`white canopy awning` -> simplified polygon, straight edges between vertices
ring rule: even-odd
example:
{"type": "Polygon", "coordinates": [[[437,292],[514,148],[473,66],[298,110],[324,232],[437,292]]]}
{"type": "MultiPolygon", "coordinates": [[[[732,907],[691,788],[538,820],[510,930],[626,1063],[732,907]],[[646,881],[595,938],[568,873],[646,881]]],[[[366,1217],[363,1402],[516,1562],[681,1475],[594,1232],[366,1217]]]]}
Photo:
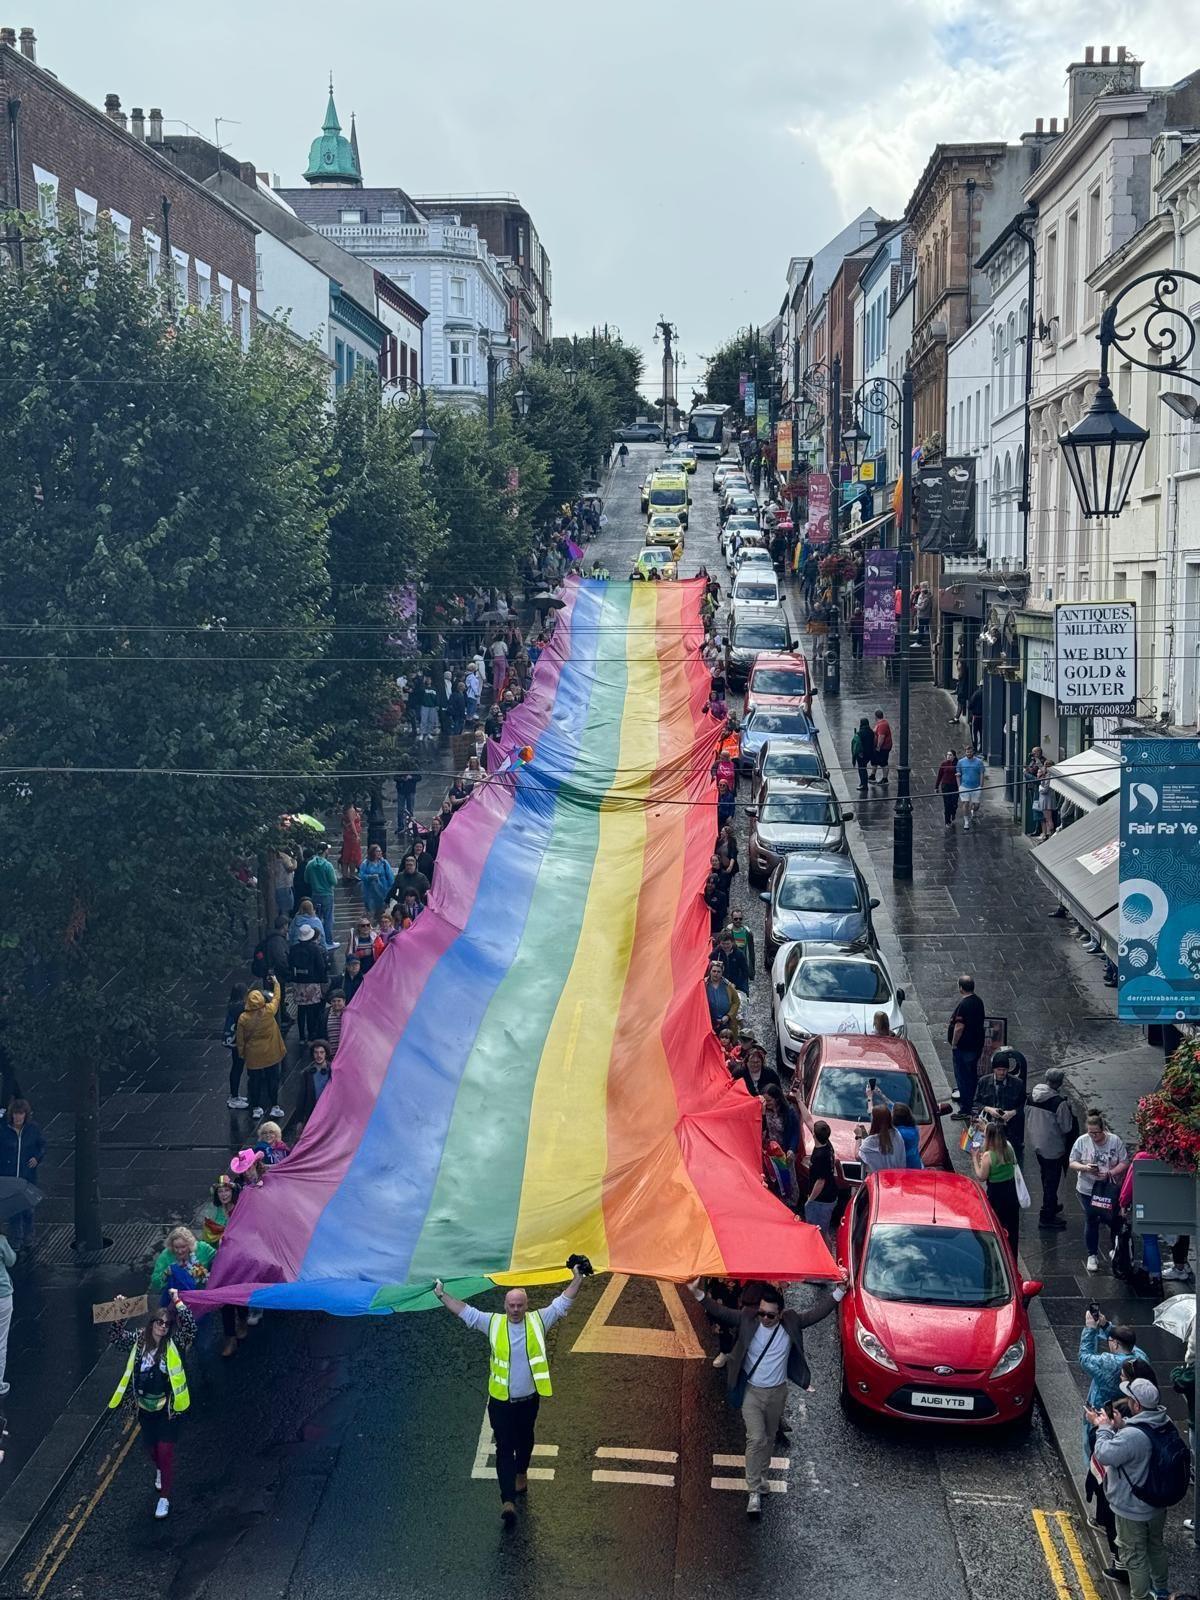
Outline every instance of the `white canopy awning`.
{"type": "Polygon", "coordinates": [[[1050,772],[1051,786],[1055,792],[1084,811],[1091,811],[1117,793],[1120,787],[1120,760],[1116,751],[1106,746],[1095,746],[1052,765],[1050,772]]]}
{"type": "Polygon", "coordinates": [[[879,527],[895,515],[891,509],[879,515],[862,523],[856,528],[851,529],[848,535],[841,540],[841,548],[848,549],[861,541],[867,533],[879,527]]]}

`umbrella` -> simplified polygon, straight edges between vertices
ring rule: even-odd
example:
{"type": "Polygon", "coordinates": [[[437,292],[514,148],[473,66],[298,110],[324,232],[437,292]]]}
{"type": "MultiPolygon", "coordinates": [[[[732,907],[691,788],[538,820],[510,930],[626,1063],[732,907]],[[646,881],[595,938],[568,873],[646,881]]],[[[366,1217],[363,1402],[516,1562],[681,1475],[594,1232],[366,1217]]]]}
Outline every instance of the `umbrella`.
{"type": "Polygon", "coordinates": [[[39,1204],[43,1197],[39,1187],[20,1178],[1,1178],[0,1183],[0,1219],[6,1220],[39,1204]]]}
{"type": "Polygon", "coordinates": [[[503,613],[496,609],[491,609],[481,613],[474,619],[475,623],[502,622],[508,620],[503,613]]]}
{"type": "Polygon", "coordinates": [[[536,606],[559,609],[564,608],[566,602],[555,595],[544,593],[534,596],[531,603],[536,606]]]}
{"type": "Polygon", "coordinates": [[[311,814],[301,813],[292,813],[292,820],[317,832],[323,833],[326,831],[323,823],[311,814]]]}
{"type": "Polygon", "coordinates": [[[1153,1318],[1155,1327],[1165,1330],[1184,1342],[1188,1339],[1196,1316],[1196,1294],[1177,1294],[1169,1297],[1154,1307],[1153,1318]]]}

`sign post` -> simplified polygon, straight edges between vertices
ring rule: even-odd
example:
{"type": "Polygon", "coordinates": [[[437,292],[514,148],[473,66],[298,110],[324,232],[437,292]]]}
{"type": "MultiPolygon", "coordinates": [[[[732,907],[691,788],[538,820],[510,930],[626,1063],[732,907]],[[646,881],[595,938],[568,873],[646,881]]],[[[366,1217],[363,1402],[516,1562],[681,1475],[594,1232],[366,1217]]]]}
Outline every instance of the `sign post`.
{"type": "Polygon", "coordinates": [[[1117,716],[1136,714],[1136,607],[1131,601],[1092,604],[1060,603],[1055,607],[1055,694],[1057,715],[1117,716]]]}
{"type": "Polygon", "coordinates": [[[785,480],[790,477],[793,465],[792,444],[792,422],[781,420],[776,425],[776,470],[780,478],[785,480]]]}

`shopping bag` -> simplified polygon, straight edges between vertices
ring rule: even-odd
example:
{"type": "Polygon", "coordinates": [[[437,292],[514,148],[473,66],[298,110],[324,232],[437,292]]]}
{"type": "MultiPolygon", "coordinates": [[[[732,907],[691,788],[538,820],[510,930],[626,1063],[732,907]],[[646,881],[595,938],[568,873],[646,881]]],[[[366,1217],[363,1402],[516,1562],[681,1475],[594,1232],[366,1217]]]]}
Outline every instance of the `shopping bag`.
{"type": "Polygon", "coordinates": [[[1022,1209],[1028,1209],[1031,1204],[1031,1196],[1021,1167],[1017,1165],[1014,1169],[1014,1181],[1019,1204],[1022,1209]]]}

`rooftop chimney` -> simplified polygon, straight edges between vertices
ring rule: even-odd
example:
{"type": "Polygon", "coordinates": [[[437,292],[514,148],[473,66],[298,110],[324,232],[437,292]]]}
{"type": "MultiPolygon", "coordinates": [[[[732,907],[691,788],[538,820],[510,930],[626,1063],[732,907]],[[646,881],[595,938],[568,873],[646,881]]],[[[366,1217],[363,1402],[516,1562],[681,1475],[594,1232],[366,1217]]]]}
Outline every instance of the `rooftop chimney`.
{"type": "Polygon", "coordinates": [[[163,141],[163,118],[161,108],[153,108],[149,109],[149,125],[148,142],[157,145],[161,145],[163,141]]]}
{"type": "Polygon", "coordinates": [[[17,42],[17,38],[15,29],[8,27],[0,27],[0,45],[6,45],[16,49],[17,42]]]}
{"type": "Polygon", "coordinates": [[[1051,117],[1049,125],[1049,130],[1052,135],[1058,132],[1058,119],[1055,117],[1051,117]]]}
{"type": "Polygon", "coordinates": [[[1039,134],[1043,133],[1044,129],[1044,117],[1037,117],[1035,124],[1035,132],[1039,134]]]}
{"type": "Polygon", "coordinates": [[[20,52],[31,61],[36,62],[36,38],[32,27],[23,27],[20,31],[20,52]]]}
{"type": "Polygon", "coordinates": [[[119,123],[122,119],[119,95],[110,92],[105,98],[105,116],[119,123]]]}
{"type": "Polygon", "coordinates": [[[131,108],[130,117],[130,130],[134,137],[141,141],[145,139],[145,129],[143,109],[139,107],[131,108]]]}
{"type": "Polygon", "coordinates": [[[1116,47],[1115,55],[1111,46],[1101,46],[1097,61],[1095,47],[1086,47],[1083,61],[1073,63],[1067,68],[1069,100],[1067,119],[1063,126],[1074,126],[1090,102],[1100,94],[1119,85],[1121,92],[1141,88],[1141,64],[1131,57],[1124,46],[1116,47]]]}

